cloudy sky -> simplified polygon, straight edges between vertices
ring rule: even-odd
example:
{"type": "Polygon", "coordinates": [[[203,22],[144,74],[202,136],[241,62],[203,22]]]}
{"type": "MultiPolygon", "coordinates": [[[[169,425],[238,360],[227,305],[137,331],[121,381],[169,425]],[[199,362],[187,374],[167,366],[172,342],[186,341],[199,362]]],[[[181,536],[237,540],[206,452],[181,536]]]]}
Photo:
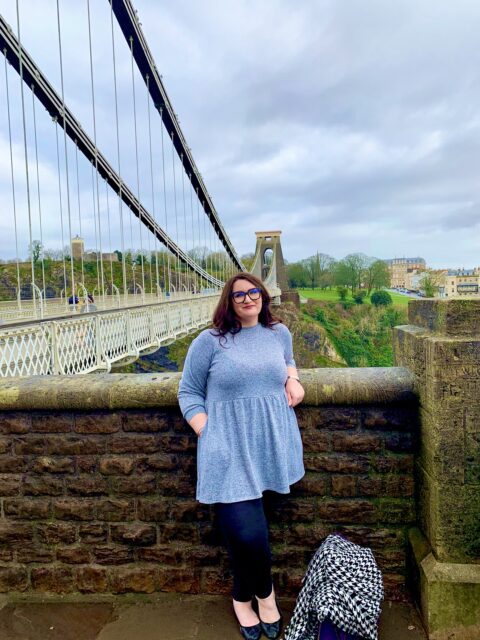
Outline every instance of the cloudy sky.
{"type": "MultiPolygon", "coordinates": [[[[134,0],[140,21],[182,128],[224,226],[239,255],[254,250],[256,230],[281,229],[284,255],[291,262],[319,251],[338,258],[359,251],[382,258],[420,255],[433,267],[471,267],[480,265],[480,5],[479,0],[301,0],[223,0],[134,0]]],[[[139,190],[149,209],[154,202],[161,220],[159,183],[161,174],[160,130],[157,122],[152,124],[154,184],[152,197],[149,168],[145,89],[137,76],[136,85],[140,151],[138,185],[132,134],[132,95],[128,48],[116,31],[122,174],[135,192],[139,190]]],[[[86,0],[60,0],[66,101],[93,138],[86,0]]],[[[113,166],[117,166],[109,3],[105,0],[91,0],[97,142],[113,166]]],[[[27,49],[60,92],[56,6],[54,0],[21,0],[21,37],[27,49]]],[[[45,245],[53,246],[58,240],[58,181],[54,126],[40,108],[37,119],[45,245]]],[[[3,59],[0,87],[0,255],[13,254],[9,149],[3,59]]],[[[23,142],[20,118],[18,76],[9,70],[19,226],[23,245],[27,244],[23,142]]],[[[71,195],[72,221],[81,202],[84,236],[93,231],[89,165],[80,160],[79,199],[71,195]]],[[[0,0],[0,11],[16,31],[15,0],[0,0]]],[[[34,174],[32,113],[27,113],[29,167],[34,174]]],[[[106,189],[101,185],[98,199],[101,216],[106,216],[106,189]]],[[[118,225],[112,223],[110,247],[118,242],[118,225]]],[[[172,233],[173,194],[167,185],[172,233]]],[[[75,149],[67,150],[71,171],[75,149]]],[[[179,242],[193,242],[179,230],[179,242]]],[[[66,213],[67,192],[63,185],[63,206],[66,213]]],[[[35,226],[36,208],[31,204],[35,226]]]]}

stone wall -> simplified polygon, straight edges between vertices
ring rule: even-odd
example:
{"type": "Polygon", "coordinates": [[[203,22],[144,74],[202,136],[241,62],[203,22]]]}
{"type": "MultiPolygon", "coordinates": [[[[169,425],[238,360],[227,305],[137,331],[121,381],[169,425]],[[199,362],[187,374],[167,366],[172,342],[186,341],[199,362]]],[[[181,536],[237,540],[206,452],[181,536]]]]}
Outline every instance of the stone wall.
{"type": "MultiPolygon", "coordinates": [[[[0,592],[109,593],[165,591],[219,593],[229,592],[228,565],[215,522],[213,508],[195,502],[195,461],[196,437],[182,418],[175,400],[179,374],[129,375],[112,374],[69,378],[54,377],[7,380],[0,383],[0,592]]],[[[324,536],[333,531],[342,532],[350,539],[373,548],[383,572],[389,598],[404,598],[407,529],[415,522],[413,464],[417,419],[416,398],[412,390],[412,378],[405,369],[310,370],[301,372],[307,392],[304,404],[296,410],[304,441],[306,475],[288,497],[268,496],[266,504],[270,518],[275,577],[281,595],[296,595],[309,559],[324,536]]]]}
{"type": "Polygon", "coordinates": [[[420,441],[416,469],[418,520],[419,529],[410,532],[412,555],[412,582],[421,604],[423,618],[431,640],[477,640],[480,636],[480,329],[480,300],[418,300],[409,303],[409,325],[395,328],[394,343],[397,364],[408,367],[415,377],[420,403],[420,441]]]}

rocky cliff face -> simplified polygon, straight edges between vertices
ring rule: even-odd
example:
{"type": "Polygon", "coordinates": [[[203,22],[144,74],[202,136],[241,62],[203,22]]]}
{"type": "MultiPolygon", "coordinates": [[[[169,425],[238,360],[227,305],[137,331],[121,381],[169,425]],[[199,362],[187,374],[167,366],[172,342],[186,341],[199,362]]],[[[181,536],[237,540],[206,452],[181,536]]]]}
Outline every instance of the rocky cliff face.
{"type": "Polygon", "coordinates": [[[301,309],[299,311],[292,303],[287,303],[273,309],[274,315],[278,316],[289,328],[293,338],[294,353],[298,368],[337,367],[347,366],[345,362],[335,349],[334,345],[330,341],[324,328],[304,315],[301,309]]]}

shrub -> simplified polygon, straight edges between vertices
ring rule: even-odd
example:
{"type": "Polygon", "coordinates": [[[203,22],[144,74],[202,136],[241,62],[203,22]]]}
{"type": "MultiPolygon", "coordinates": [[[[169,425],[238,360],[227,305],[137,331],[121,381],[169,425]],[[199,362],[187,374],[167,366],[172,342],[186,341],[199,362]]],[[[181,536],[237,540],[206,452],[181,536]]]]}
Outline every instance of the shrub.
{"type": "Polygon", "coordinates": [[[346,287],[342,286],[338,286],[337,288],[337,292],[340,300],[342,301],[346,300],[347,294],[348,294],[348,290],[346,287]]]}
{"type": "Polygon", "coordinates": [[[366,295],[366,291],[364,290],[357,290],[353,295],[353,299],[355,303],[359,305],[362,304],[366,295]]]}
{"type": "Polygon", "coordinates": [[[89,275],[93,276],[97,274],[97,266],[96,262],[85,261],[84,264],[84,272],[89,275]]]}
{"type": "Polygon", "coordinates": [[[399,310],[392,307],[385,310],[380,318],[380,323],[384,326],[391,328],[401,324],[405,321],[405,314],[399,310]]]}
{"type": "Polygon", "coordinates": [[[313,318],[323,326],[332,344],[348,365],[353,367],[364,366],[393,366],[392,327],[407,323],[406,310],[402,308],[368,305],[357,305],[350,298],[342,302],[318,303],[314,305],[304,305],[305,314],[313,318]]]}
{"type": "Polygon", "coordinates": [[[371,303],[376,306],[388,306],[393,304],[392,298],[387,291],[379,290],[381,291],[376,291],[372,293],[371,298],[371,303]]]}

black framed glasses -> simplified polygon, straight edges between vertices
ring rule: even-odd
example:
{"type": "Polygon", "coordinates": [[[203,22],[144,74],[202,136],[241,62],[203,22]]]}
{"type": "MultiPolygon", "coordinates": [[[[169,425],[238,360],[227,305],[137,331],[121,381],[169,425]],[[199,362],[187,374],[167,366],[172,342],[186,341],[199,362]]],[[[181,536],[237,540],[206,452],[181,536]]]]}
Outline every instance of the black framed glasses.
{"type": "Polygon", "coordinates": [[[247,292],[241,291],[232,292],[231,295],[232,298],[235,303],[240,304],[245,301],[247,294],[251,301],[257,301],[261,296],[261,289],[257,288],[250,288],[247,292]]]}

